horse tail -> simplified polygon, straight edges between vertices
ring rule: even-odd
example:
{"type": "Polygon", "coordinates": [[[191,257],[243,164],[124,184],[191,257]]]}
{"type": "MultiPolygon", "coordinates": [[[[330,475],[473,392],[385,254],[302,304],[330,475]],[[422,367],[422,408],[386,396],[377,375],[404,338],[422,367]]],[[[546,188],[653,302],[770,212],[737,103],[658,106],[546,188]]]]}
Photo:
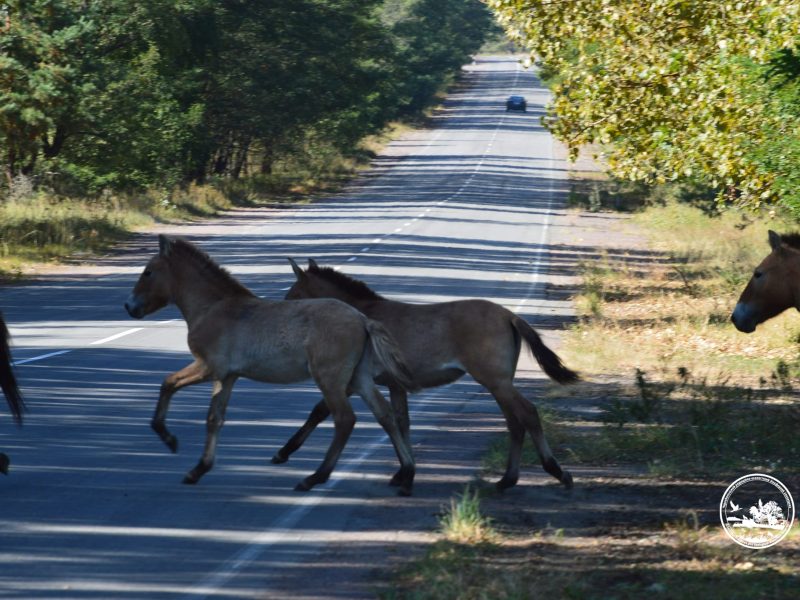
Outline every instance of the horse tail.
{"type": "Polygon", "coordinates": [[[374,357],[383,368],[387,374],[406,390],[411,392],[419,390],[420,386],[416,384],[397,341],[381,323],[367,318],[365,325],[369,337],[370,347],[374,357]]]}
{"type": "Polygon", "coordinates": [[[546,374],[555,381],[561,384],[568,384],[576,382],[580,380],[579,375],[564,365],[556,353],[546,346],[536,331],[523,319],[516,315],[512,315],[512,324],[518,333],[524,338],[538,363],[546,374]]]}
{"type": "Polygon", "coordinates": [[[25,406],[14,374],[12,366],[10,350],[8,341],[9,337],[9,331],[0,313],[0,387],[3,391],[12,414],[15,420],[18,424],[22,424],[22,416],[25,406]]]}

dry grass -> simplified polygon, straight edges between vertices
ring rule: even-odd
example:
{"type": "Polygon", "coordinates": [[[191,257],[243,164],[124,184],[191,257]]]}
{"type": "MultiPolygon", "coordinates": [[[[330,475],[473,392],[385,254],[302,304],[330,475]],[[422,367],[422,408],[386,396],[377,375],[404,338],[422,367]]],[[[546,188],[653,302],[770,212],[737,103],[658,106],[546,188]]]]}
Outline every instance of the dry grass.
{"type": "MultiPolygon", "coordinates": [[[[492,545],[465,546],[443,540],[401,573],[389,598],[439,599],[540,598],[601,599],[666,598],[793,599],[800,584],[796,567],[800,554],[800,525],[768,552],[756,552],[737,546],[724,535],[713,509],[726,482],[750,470],[781,473],[790,484],[797,482],[800,448],[796,433],[800,415],[794,384],[800,365],[800,319],[792,312],[767,323],[750,336],[737,332],[728,317],[753,268],[768,253],[767,228],[785,232],[791,227],[775,218],[759,221],[734,213],[711,217],[685,204],[670,203],[647,209],[633,218],[639,232],[645,232],[652,255],[636,252],[635,259],[611,261],[607,256],[583,265],[584,287],[576,302],[582,319],[564,338],[561,351],[566,363],[595,380],[560,395],[572,395],[570,402],[601,408],[599,418],[588,420],[585,413],[570,413],[558,399],[540,409],[549,442],[565,465],[583,465],[604,475],[595,481],[585,476],[578,485],[586,498],[601,510],[572,515],[583,523],[565,531],[530,527],[537,519],[537,507],[511,506],[512,497],[500,498],[486,510],[500,533],[492,545]],[[608,506],[626,506],[631,510],[605,512],[608,506]],[[697,506],[707,514],[686,512],[686,506],[697,506]],[[638,479],[626,482],[624,472],[636,472],[638,479]]],[[[485,464],[492,480],[505,467],[506,439],[494,446],[485,464]]],[[[524,466],[537,469],[539,457],[526,445],[524,466]]]]}
{"type": "Polygon", "coordinates": [[[592,263],[583,263],[584,289],[575,302],[583,321],[567,336],[564,353],[567,360],[585,373],[602,374],[631,373],[636,367],[649,372],[672,372],[679,367],[701,365],[705,375],[713,378],[722,372],[744,385],[755,385],[781,361],[793,364],[800,354],[800,323],[795,315],[788,313],[761,326],[755,334],[745,336],[730,325],[729,316],[753,269],[768,252],[767,229],[787,230],[786,224],[779,221],[754,221],[733,211],[711,219],[698,209],[684,204],[673,203],[666,206],[650,208],[634,218],[637,225],[648,234],[651,248],[658,253],[651,262],[601,259],[592,263]]]}

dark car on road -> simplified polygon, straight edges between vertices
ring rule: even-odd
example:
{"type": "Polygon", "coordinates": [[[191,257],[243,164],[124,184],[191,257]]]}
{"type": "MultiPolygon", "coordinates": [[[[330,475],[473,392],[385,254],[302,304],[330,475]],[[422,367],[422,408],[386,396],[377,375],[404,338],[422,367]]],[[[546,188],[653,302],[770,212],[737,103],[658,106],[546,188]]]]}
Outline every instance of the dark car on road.
{"type": "Polygon", "coordinates": [[[506,102],[506,111],[516,110],[520,110],[524,112],[527,110],[527,104],[525,98],[522,96],[518,96],[514,95],[510,96],[506,102]]]}

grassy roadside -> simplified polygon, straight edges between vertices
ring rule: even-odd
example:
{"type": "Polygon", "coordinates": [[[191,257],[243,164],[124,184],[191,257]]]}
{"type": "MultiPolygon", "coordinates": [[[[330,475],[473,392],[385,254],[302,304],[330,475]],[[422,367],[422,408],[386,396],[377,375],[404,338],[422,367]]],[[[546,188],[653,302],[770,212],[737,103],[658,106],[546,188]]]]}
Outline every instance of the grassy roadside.
{"type": "Polygon", "coordinates": [[[211,217],[224,210],[244,206],[261,206],[302,201],[314,194],[330,193],[337,190],[360,171],[364,169],[388,142],[409,130],[413,124],[391,123],[382,133],[365,138],[353,154],[346,157],[336,152],[318,146],[303,156],[296,156],[277,162],[271,175],[212,182],[202,185],[193,184],[169,190],[150,190],[136,194],[105,192],[94,198],[71,198],[35,190],[29,180],[18,178],[12,188],[0,192],[0,280],[18,278],[24,275],[26,268],[37,263],[52,263],[72,256],[92,256],[104,251],[133,232],[144,229],[156,223],[184,221],[211,217]]]}
{"type": "MultiPolygon", "coordinates": [[[[774,473],[793,490],[800,489],[800,400],[796,387],[800,366],[800,321],[795,313],[783,315],[747,337],[729,324],[729,315],[754,266],[768,253],[767,230],[787,231],[794,226],[774,216],[760,219],[730,211],[719,215],[710,204],[682,202],[672,196],[644,206],[635,194],[610,192],[595,185],[572,199],[578,208],[594,211],[623,210],[643,243],[636,253],[608,253],[578,266],[583,282],[576,302],[580,321],[565,334],[560,352],[566,363],[581,370],[591,381],[572,390],[567,401],[543,401],[540,406],[549,442],[563,463],[583,472],[577,506],[544,487],[520,502],[508,494],[498,497],[487,484],[484,493],[485,516],[492,520],[496,535],[479,543],[456,542],[444,536],[425,556],[398,573],[393,591],[384,597],[393,599],[576,598],[794,598],[799,585],[800,525],[770,551],[752,551],[733,544],[721,530],[714,508],[727,484],[746,472],[774,473]],[[568,525],[552,527],[539,513],[562,519],[568,525]]],[[[507,446],[505,437],[496,442],[485,460],[486,480],[495,480],[504,469],[507,446]]],[[[537,470],[538,458],[527,444],[523,464],[537,470]]]]}

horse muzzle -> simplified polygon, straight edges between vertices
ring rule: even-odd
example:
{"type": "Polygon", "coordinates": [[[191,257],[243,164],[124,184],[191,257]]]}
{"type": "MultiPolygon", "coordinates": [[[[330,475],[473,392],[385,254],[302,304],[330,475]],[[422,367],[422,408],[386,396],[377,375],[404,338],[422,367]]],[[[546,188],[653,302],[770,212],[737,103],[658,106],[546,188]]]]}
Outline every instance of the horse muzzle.
{"type": "Polygon", "coordinates": [[[134,318],[139,319],[143,318],[146,315],[143,304],[132,294],[124,304],[124,306],[129,315],[134,318]]]}
{"type": "Polygon", "coordinates": [[[757,323],[751,312],[745,304],[738,303],[735,308],[731,316],[731,320],[736,328],[738,330],[744,333],[751,333],[755,331],[757,323]]]}

